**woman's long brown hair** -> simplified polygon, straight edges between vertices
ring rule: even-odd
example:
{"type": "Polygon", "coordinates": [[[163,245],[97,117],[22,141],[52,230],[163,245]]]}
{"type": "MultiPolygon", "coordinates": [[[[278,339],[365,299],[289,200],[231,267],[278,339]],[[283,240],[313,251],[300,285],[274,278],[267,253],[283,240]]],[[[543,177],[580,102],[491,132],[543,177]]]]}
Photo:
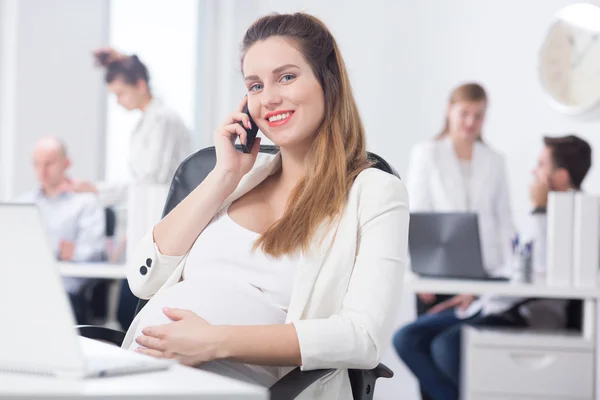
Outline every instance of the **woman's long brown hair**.
{"type": "Polygon", "coordinates": [[[256,242],[256,247],[261,247],[264,252],[275,257],[293,252],[300,248],[306,252],[320,224],[333,222],[345,205],[349,191],[355,179],[360,172],[372,165],[367,156],[364,130],[353,95],[347,71],[336,41],[323,23],[315,17],[304,13],[289,14],[274,14],[260,18],[247,30],[242,45],[242,61],[249,48],[257,42],[273,37],[283,37],[293,42],[311,67],[324,93],[325,107],[323,120],[307,155],[305,175],[290,194],[283,217],[271,226],[256,242]]]}

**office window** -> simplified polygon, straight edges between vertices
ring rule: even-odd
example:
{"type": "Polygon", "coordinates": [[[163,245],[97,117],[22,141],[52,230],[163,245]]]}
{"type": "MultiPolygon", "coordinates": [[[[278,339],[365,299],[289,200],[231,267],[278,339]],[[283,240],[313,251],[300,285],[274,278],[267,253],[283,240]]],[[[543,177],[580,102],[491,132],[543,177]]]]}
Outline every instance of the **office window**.
{"type": "MultiPolygon", "coordinates": [[[[135,53],[147,65],[150,75],[150,84],[153,94],[179,113],[189,128],[193,131],[194,118],[197,60],[198,0],[112,0],[110,6],[109,41],[111,46],[128,54],[135,53]]],[[[128,112],[117,104],[114,96],[109,96],[107,110],[106,180],[121,180],[125,179],[124,172],[128,170],[129,138],[141,116],[140,112],[128,112]]]]}

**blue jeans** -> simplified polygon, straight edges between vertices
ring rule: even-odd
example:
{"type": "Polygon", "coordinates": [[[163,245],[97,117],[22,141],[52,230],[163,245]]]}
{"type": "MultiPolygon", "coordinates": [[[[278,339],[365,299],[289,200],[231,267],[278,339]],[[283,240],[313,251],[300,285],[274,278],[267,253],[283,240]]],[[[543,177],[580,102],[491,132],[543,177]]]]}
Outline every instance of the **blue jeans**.
{"type": "Polygon", "coordinates": [[[416,377],[424,391],[433,400],[458,400],[459,396],[460,376],[461,332],[462,326],[523,326],[520,322],[512,321],[496,316],[482,316],[478,315],[465,319],[458,319],[455,315],[455,310],[451,309],[435,314],[428,314],[420,317],[412,323],[405,326],[396,332],[393,339],[393,344],[398,355],[416,377]]]}

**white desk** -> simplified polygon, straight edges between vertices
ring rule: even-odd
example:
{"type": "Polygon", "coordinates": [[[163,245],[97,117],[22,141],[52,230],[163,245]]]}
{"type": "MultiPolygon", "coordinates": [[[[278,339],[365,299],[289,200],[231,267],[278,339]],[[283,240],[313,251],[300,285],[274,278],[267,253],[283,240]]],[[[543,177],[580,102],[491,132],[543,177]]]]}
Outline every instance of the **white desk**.
{"type": "Polygon", "coordinates": [[[479,280],[464,280],[421,278],[409,272],[405,278],[405,287],[416,293],[461,294],[510,296],[521,297],[534,297],[564,299],[584,299],[583,322],[584,337],[594,338],[600,330],[596,316],[596,304],[600,296],[600,288],[583,288],[550,286],[543,284],[532,284],[479,280]]]}
{"type": "MultiPolygon", "coordinates": [[[[187,399],[210,400],[224,399],[233,400],[243,399],[252,400],[268,400],[268,391],[264,388],[248,384],[207,372],[179,365],[175,365],[168,370],[164,371],[115,377],[87,379],[81,380],[56,378],[44,376],[9,373],[0,373],[0,398],[15,397],[34,399],[107,399],[113,400],[122,399],[132,400],[143,399],[161,399],[170,400],[187,399]]],[[[100,353],[107,356],[127,351],[118,347],[88,339],[83,342],[86,347],[92,348],[94,353],[100,353]]]]}
{"type": "MultiPolygon", "coordinates": [[[[596,346],[596,381],[600,383],[600,317],[598,313],[600,309],[597,304],[600,299],[600,288],[585,288],[550,286],[543,284],[529,284],[508,282],[490,281],[461,280],[421,278],[408,271],[405,278],[405,288],[416,293],[461,294],[490,295],[566,299],[583,299],[583,322],[582,337],[589,340],[596,346]]],[[[597,386],[595,398],[600,400],[600,391],[597,386]]]]}
{"type": "Polygon", "coordinates": [[[113,264],[98,262],[100,263],[77,263],[59,262],[60,275],[67,277],[93,278],[100,279],[125,279],[126,277],[125,264],[113,264]]]}
{"type": "Polygon", "coordinates": [[[422,278],[411,273],[407,273],[405,279],[405,284],[406,288],[417,293],[422,292],[442,294],[472,294],[476,295],[491,294],[504,296],[527,297],[557,298],[570,299],[595,299],[600,297],[600,288],[583,288],[550,286],[543,284],[533,284],[493,281],[422,278]]]}
{"type": "Polygon", "coordinates": [[[78,263],[60,262],[58,263],[61,276],[66,277],[88,278],[101,279],[107,279],[111,280],[108,296],[107,314],[105,326],[114,329],[122,329],[117,319],[117,312],[119,301],[119,294],[121,286],[121,280],[126,278],[126,268],[125,264],[112,264],[99,262],[97,263],[78,263]]]}

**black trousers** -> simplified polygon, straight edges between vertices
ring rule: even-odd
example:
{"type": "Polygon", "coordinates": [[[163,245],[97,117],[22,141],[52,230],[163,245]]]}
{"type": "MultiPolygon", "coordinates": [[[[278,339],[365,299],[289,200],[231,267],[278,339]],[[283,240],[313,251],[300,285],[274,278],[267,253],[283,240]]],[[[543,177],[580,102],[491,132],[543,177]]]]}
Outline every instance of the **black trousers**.
{"type": "Polygon", "coordinates": [[[126,280],[124,280],[121,286],[121,290],[119,298],[119,302],[118,313],[117,317],[120,324],[124,331],[127,331],[133,320],[135,316],[136,309],[139,299],[132,293],[126,280]]]}
{"type": "Polygon", "coordinates": [[[79,325],[84,325],[88,323],[86,316],[86,301],[83,292],[75,294],[69,293],[69,297],[73,311],[75,316],[76,322],[79,325]]]}

